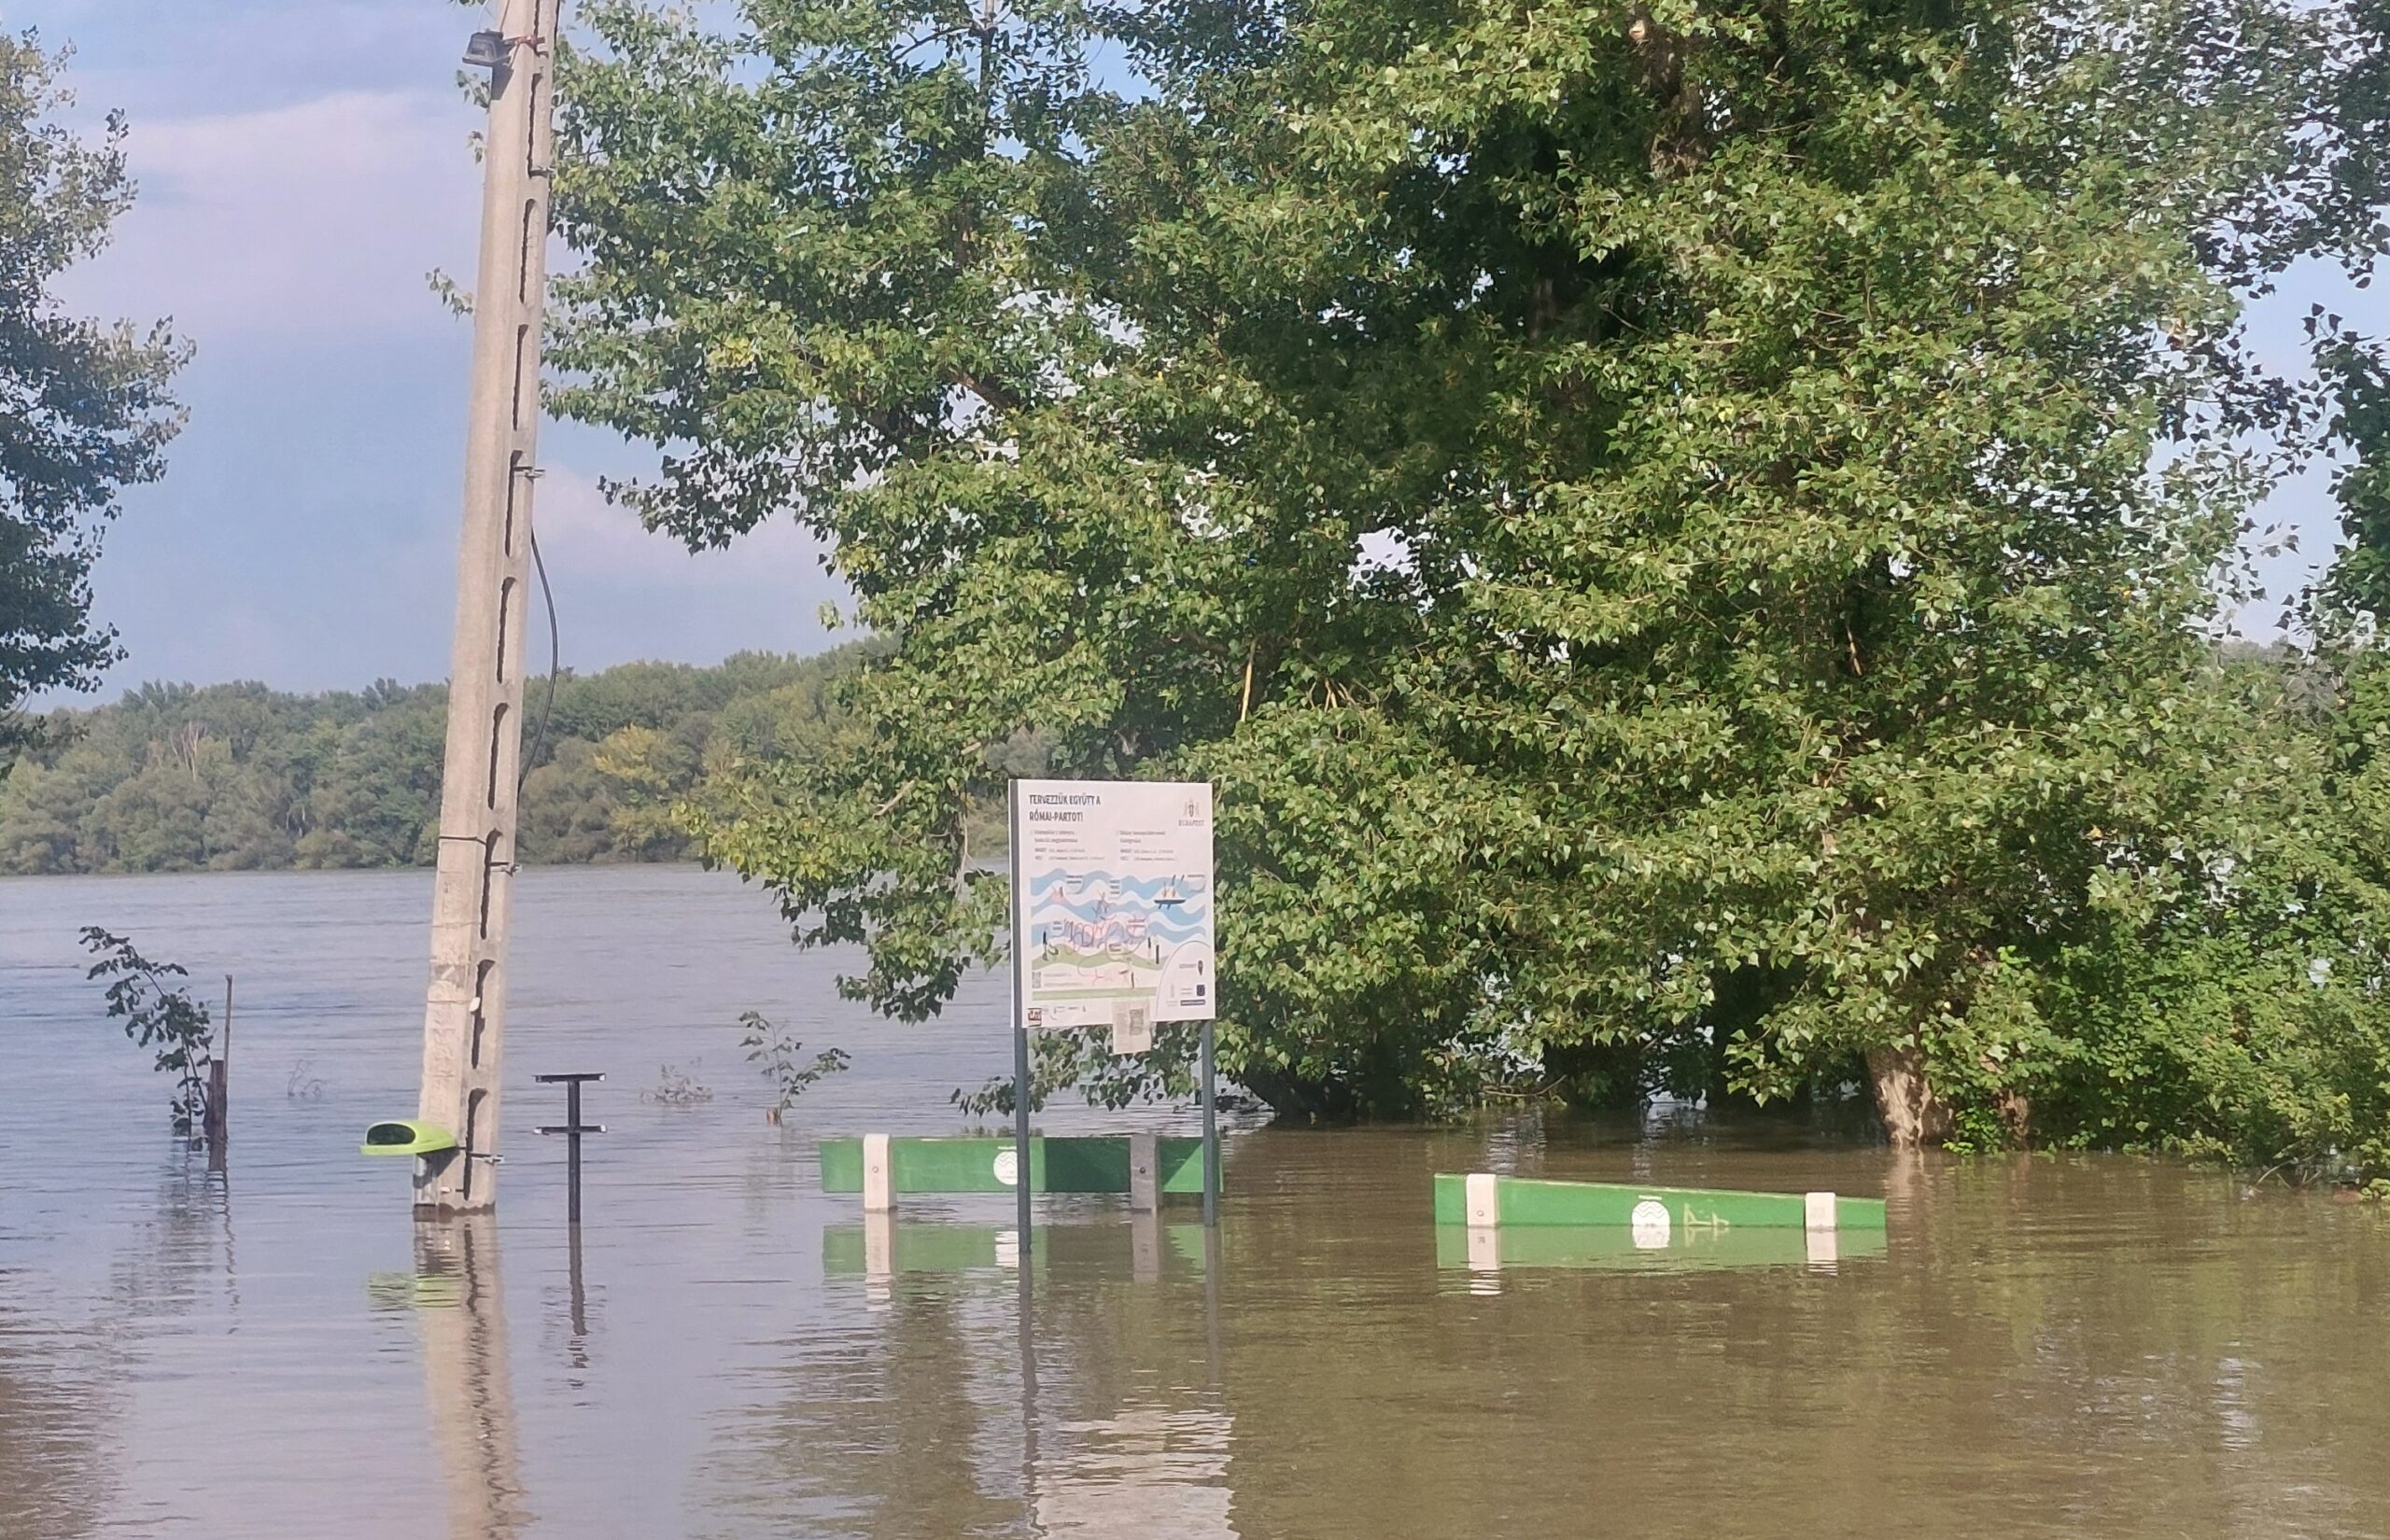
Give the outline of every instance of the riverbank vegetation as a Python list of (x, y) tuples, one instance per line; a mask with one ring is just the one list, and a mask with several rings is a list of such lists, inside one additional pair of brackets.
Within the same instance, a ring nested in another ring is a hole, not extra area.
[[(1281, 1111), (1323, 1117), (1417, 1115), (1520, 1088), (1590, 1102), (1667, 1090), (1771, 1102), (1871, 1094), (1894, 1139), (2176, 1146), (2325, 1174), (2390, 1170), (2381, 669), (2364, 617), (2382, 535), (2379, 347), (2314, 315), (2314, 376), (2270, 373), (2249, 345), (2247, 305), (2294, 270), (2366, 272), (2381, 253), (2390, 77), (2379, 0), (1965, 0), (1895, 7), (1774, 0), (1710, 6), (1400, 0), (1102, 7), (747, 0), (724, 14), (593, 0), (565, 88), (558, 226), (581, 262), (558, 286), (563, 411), (656, 445), (660, 472), (622, 494), (650, 524), (710, 545), (792, 511), (829, 542), (863, 624), (893, 645), (852, 681), (853, 731), (822, 754), (750, 763), (691, 812), (705, 849), (778, 889), (807, 943), (868, 946), (851, 992), (897, 1018), (935, 1013), (1003, 929), (1003, 881), (974, 861), (973, 817), (1000, 795), (1005, 748), (1035, 735), (1061, 775), (1206, 777), (1219, 787), (1224, 1067)], [(2304, 609), (2301, 669), (2228, 665), (2214, 638), (2241, 599), (2252, 508), (2292, 462), (2335, 439), (2361, 463), (2341, 482), (2358, 559)], [(1104, 1098), (1184, 1087), (1188, 1048), (1121, 1061), (1055, 1040), (1047, 1069)]]
[[(27, 874), (430, 865), (433, 857), (444, 733), (445, 686), (380, 682), (364, 691), (290, 695), (256, 684), (142, 686), (110, 706), (36, 718), (37, 744), (0, 784), (0, 873)], [(641, 663), (560, 679), (543, 735), (538, 732), (545, 685), (533, 682), (520, 842), (525, 861), (544, 863), (688, 859), (692, 848), (671, 810), (706, 775), (753, 755), (799, 760), (819, 751), (839, 729), (834, 684), (855, 666), (864, 649), (853, 646), (806, 659), (748, 652), (711, 668)]]

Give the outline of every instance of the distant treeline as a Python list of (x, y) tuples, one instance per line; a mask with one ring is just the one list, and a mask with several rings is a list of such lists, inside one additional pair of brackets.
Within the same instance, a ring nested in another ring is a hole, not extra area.
[[(18, 874), (423, 866), (434, 856), (447, 687), (381, 681), (363, 691), (292, 695), (257, 683), (144, 685), (105, 707), (53, 712), (38, 721), (37, 742), (0, 781), (0, 872)], [(532, 768), (525, 780), (519, 849), (526, 861), (547, 863), (679, 860), (694, 853), (669, 810), (709, 771), (736, 758), (806, 757), (836, 725), (836, 680), (861, 663), (866, 643), (810, 657), (743, 652), (714, 667), (640, 662), (559, 680), (544, 738), (524, 745)], [(545, 680), (531, 680), (526, 723), (536, 735)]]

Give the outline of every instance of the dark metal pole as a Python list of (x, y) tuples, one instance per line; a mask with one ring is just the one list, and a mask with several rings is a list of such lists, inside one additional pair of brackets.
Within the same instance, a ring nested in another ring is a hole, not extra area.
[(1206, 1229), (1202, 1237), (1204, 1258), (1204, 1317), (1207, 1367), (1213, 1386), (1216, 1389), (1222, 1381), (1220, 1319), (1220, 1296), (1222, 1288), (1220, 1241), (1216, 1228)]
[(1220, 1174), (1216, 1118), (1215, 1048), (1215, 1023), (1207, 1018), (1201, 1025), (1201, 1092), (1203, 1172), (1202, 1222), (1207, 1228), (1216, 1227)]
[(220, 1172), (227, 1170), (227, 1147), (229, 1140), (229, 1065), (234, 1002), (232, 975), (227, 973), (224, 1017), (212, 1059), (204, 1124), (204, 1130), (208, 1147), (208, 1165), (210, 1171)]
[(1032, 1223), (1030, 1101), (1031, 1071), (1028, 1034), (1024, 1027), (1015, 1024), (1015, 1128), (1017, 1221), (1019, 1236), (1019, 1251), (1025, 1272), (1032, 1245)]
[(1018, 1337), (1021, 1379), (1023, 1500), (1032, 1533), (1035, 1532), (1038, 1451), (1038, 1379), (1033, 1313), (1033, 1285), (1024, 1249), (1017, 1282)]
[(569, 1228), (569, 1319), (576, 1352), (588, 1334), (583, 1242), (578, 1224)]
[(1008, 854), (1012, 917), (1010, 1007), (1015, 1048), (1015, 1134), (1018, 1253), (1024, 1281), (1027, 1276), (1032, 1247), (1031, 1059), (1026, 1020), (1026, 898), (1023, 887), (1021, 854), (1022, 836), (1019, 781), (1008, 782)]
[(568, 1104), (567, 1108), (569, 1186), (568, 1212), (569, 1224), (577, 1226), (582, 1221), (582, 1173), (581, 1152), (582, 1138), (581, 1099), (581, 1082), (575, 1080), (567, 1084)]
[(577, 1228), (582, 1219), (582, 1136), (604, 1132), (604, 1126), (584, 1124), (581, 1117), (582, 1086), (584, 1082), (604, 1080), (602, 1072), (573, 1073), (534, 1075), (536, 1084), (564, 1084), (567, 1093), (567, 1123), (561, 1126), (543, 1126), (537, 1130), (542, 1135), (565, 1135), (568, 1140), (568, 1224)]

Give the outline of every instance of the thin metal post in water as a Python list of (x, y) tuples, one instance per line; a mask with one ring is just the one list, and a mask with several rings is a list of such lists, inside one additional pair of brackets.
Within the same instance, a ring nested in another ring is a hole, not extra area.
[(1030, 1069), (1029, 1040), (1025, 1026), (1015, 1025), (1015, 1131), (1017, 1222), (1019, 1236), (1019, 1250), (1025, 1276), (1031, 1246), (1032, 1213), (1030, 1134)]
[(537, 1084), (564, 1084), (567, 1091), (567, 1124), (560, 1126), (542, 1126), (538, 1131), (543, 1135), (564, 1134), (568, 1139), (568, 1217), (569, 1225), (577, 1227), (582, 1221), (582, 1159), (581, 1141), (583, 1134), (605, 1132), (602, 1125), (583, 1125), (581, 1116), (581, 1093), (583, 1083), (604, 1080), (604, 1074), (597, 1072), (535, 1075)]
[(208, 1149), (208, 1169), (214, 1173), (227, 1170), (227, 1148), (229, 1141), (229, 1062), (234, 1005), (233, 976), (227, 974), (223, 1024), (212, 1059), (204, 1116), (204, 1133)]
[(1215, 1024), (1207, 1018), (1201, 1027), (1201, 1088), (1202, 1151), (1202, 1224), (1208, 1228), (1216, 1227), (1220, 1174), (1216, 1117), (1215, 1044)]
[(1033, 1533), (1035, 1529), (1038, 1451), (1038, 1380), (1033, 1309), (1033, 1285), (1024, 1249), (1017, 1284), (1018, 1338), (1021, 1380), (1023, 1499)]
[(567, 1084), (568, 1100), (569, 1195), (568, 1211), (569, 1224), (577, 1227), (582, 1218), (581, 1141), (581, 1083), (574, 1081)]
[(1032, 1251), (1031, 1153), (1030, 1141), (1031, 1057), (1025, 1012), (1027, 959), (1024, 954), (1026, 901), (1020, 855), (1019, 782), (1008, 782), (1008, 860), (1012, 915), (1010, 1008), (1015, 1048), (1015, 1179), (1019, 1256), (1024, 1281), (1028, 1276), (1028, 1259)]
[(1220, 1326), (1221, 1263), (1219, 1234), (1216, 1227), (1203, 1231), (1204, 1319), (1208, 1376), (1216, 1391), (1222, 1381), (1222, 1360)]
[[(583, 1245), (578, 1223), (569, 1225), (568, 1245), (569, 1322), (572, 1338), (571, 1347), (576, 1355), (580, 1354), (588, 1333)], [(577, 1362), (576, 1366), (586, 1367), (585, 1362)]]

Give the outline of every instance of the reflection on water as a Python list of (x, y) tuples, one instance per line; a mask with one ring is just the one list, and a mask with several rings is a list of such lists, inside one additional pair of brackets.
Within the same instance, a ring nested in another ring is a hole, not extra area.
[[(0, 1537), (284, 1537), (1097, 1536), (1342, 1540), (1418, 1536), (1941, 1534), (2317, 1537), (2390, 1534), (2390, 1217), (2157, 1163), (2084, 1158), (1901, 1159), (1783, 1128), (1511, 1118), (1459, 1131), (1237, 1132), (1222, 1232), (1094, 1200), (1053, 1204), (1023, 1268), (1005, 1198), (917, 1204), (880, 1225), (818, 1192), (811, 1144), (822, 1133), (958, 1131), (944, 1093), (1005, 1070), (1000, 981), (979, 981), (945, 1020), (916, 1030), (865, 1023), (737, 883), (681, 870), (525, 873), (508, 1071), (608, 1070), (580, 1234), (564, 1225), (562, 1154), (516, 1140), (497, 1219), (415, 1227), (403, 1172), (353, 1156), (362, 1124), (414, 1104), (426, 891), (419, 874), (0, 882)], [(1845, 1231), (1831, 1265), (1792, 1236), (1718, 1235), (1658, 1258), (1624, 1237), (1502, 1230), (1485, 1253), (1432, 1225), (1428, 1178), (1438, 1169), (1885, 1196), (1891, 1224), (1882, 1242)], [(240, 975), (244, 1066), (229, 1186), (168, 1148), (157, 1089), (82, 980), (73, 928), (105, 921), (194, 971)], [(772, 1128), (731, 1023), (752, 1006), (857, 1059)], [(667, 1061), (713, 1086), (713, 1101), (678, 1108), (637, 1098)], [(1190, 1121), (1054, 1109), (1058, 1133)], [(298, 1059), (325, 1083), (320, 1098), (281, 1094)]]
[(1498, 1292), (1499, 1276), (1505, 1269), (1557, 1267), (1659, 1271), (1806, 1267), (1813, 1271), (1832, 1273), (1843, 1264), (1885, 1256), (1889, 1245), (1885, 1232), (1873, 1230), (1821, 1231), (1783, 1228), (1721, 1228), (1643, 1233), (1619, 1226), (1469, 1226), (1443, 1225), (1436, 1226), (1436, 1261), (1441, 1269), (1467, 1268), (1484, 1286), (1475, 1292)]
[[(850, 1223), (831, 1223), (822, 1230), (822, 1274), (829, 1279), (860, 1275), (866, 1281), (865, 1300), (879, 1305), (891, 1297), (889, 1285), (897, 1273), (958, 1273), (993, 1269), (1010, 1271), (1019, 1267), (1019, 1250), (1014, 1225), (906, 1220), (893, 1213), (875, 1211)], [(1202, 1267), (1204, 1255), (1203, 1227), (1195, 1222), (1168, 1223), (1152, 1211), (1126, 1214), (1117, 1206), (1105, 1206), (1095, 1222), (1038, 1227), (1031, 1255), (1032, 1272), (1042, 1276), (1049, 1267), (1049, 1252), (1059, 1250), (1062, 1268), (1125, 1270), (1135, 1282), (1159, 1281), (1164, 1267)]]
[(1132, 1535), (1164, 1535), (1203, 1540), (1236, 1536), (1227, 1482), (1230, 1419), (1221, 1411), (1197, 1407), (1175, 1408), (1163, 1405), (1132, 1405), (1105, 1420), (1066, 1424), (1059, 1431), (1066, 1454), (1048, 1463), (1033, 1509), (1039, 1532), (1056, 1540)]
[[(512, 1540), (526, 1525), (496, 1226), (487, 1213), (415, 1222), (415, 1269), (399, 1297), (419, 1314), (429, 1427), (446, 1488), (449, 1540)], [(388, 1301), (393, 1293), (385, 1287), (378, 1296)]]
[[(112, 1434), (108, 1405), (88, 1361), (100, 1351), (92, 1342), (63, 1353), (55, 1337), (39, 1329), (13, 1309), (0, 1305), (0, 1535), (80, 1536), (91, 1533), (97, 1523), (105, 1484), (106, 1441)], [(16, 1275), (0, 1270), (0, 1299), (13, 1294), (20, 1284)]]

